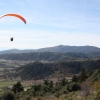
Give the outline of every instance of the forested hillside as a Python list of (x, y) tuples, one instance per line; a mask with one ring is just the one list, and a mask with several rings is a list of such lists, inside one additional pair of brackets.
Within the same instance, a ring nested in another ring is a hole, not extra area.
[(40, 52), (36, 52), (34, 53), (27, 53), (13, 54), (8, 54), (0, 55), (0, 59), (13, 60), (24, 60), (28, 61), (26, 60), (31, 61), (29, 60), (38, 61), (56, 61), (67, 60), (80, 59), (83, 58), (81, 59), (88, 58), (88, 57), (86, 54), (82, 53), (71, 53), (73, 52), (68, 53), (64, 53), (50, 52), (42, 52), (38, 53)]
[(63, 75), (67, 76), (75, 74), (79, 74), (82, 68), (85, 68), (86, 71), (89, 72), (94, 70), (98, 68), (100, 68), (100, 59), (98, 60), (91, 60), (75, 61), (66, 61), (62, 62), (50, 63), (43, 63), (37, 62), (28, 64), (20, 67), (13, 70), (14, 73), (8, 73), (6, 74), (10, 77), (15, 77), (15, 78), (20, 76), (21, 78), (21, 79), (25, 80), (28, 79), (26, 80), (35, 79), (43, 79), (47, 77), (52, 77), (50, 76), (55, 75), (55, 72), (59, 72), (59, 75)]
[[(75, 100), (73, 99), (78, 100), (100, 100), (100, 68), (95, 70), (93, 70), (89, 72), (87, 72), (83, 67), (78, 75), (73, 75), (72, 79), (69, 82), (64, 76), (60, 81), (59, 79), (56, 83), (48, 79), (46, 79), (42, 82), (44, 83), (38, 84), (34, 84), (29, 87), (31, 88), (28, 88), (25, 92), (23, 85), (19, 82), (18, 82), (12, 86), (11, 90), (5, 92), (0, 95), (0, 99), (3, 100), (1, 99), (6, 100), (4, 99), (3, 98), (14, 98), (11, 100), (21, 100), (19, 99), (26, 100)], [(36, 65), (38, 64), (42, 65), (39, 63), (35, 63)], [(7, 100), (9, 99), (5, 99)]]
[(11, 60), (18, 60), (33, 61), (50, 61), (48, 62), (55, 61), (64, 61), (69, 60), (84, 59), (99, 58), (100, 58), (100, 52), (85, 53), (76, 53), (72, 52), (66, 53), (50, 52), (36, 52), (34, 53), (22, 53), (18, 54), (20, 53), (16, 54), (8, 54), (0, 55), (0, 59)]

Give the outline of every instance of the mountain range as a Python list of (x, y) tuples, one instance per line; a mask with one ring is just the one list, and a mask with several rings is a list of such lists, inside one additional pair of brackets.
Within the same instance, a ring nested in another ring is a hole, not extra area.
[(84, 59), (99, 58), (100, 58), (100, 48), (92, 46), (69, 46), (59, 45), (59, 46), (44, 48), (39, 49), (35, 50), (22, 50), (14, 49), (3, 51), (0, 52), (0, 59), (11, 60), (18, 60), (33, 61), (50, 61), (48, 62), (55, 61), (61, 61), (72, 60), (81, 59), (79, 60)]
[(42, 48), (34, 50), (30, 49), (28, 50), (24, 50), (12, 49), (8, 50), (0, 51), (0, 56), (1, 54), (5, 54), (18, 53), (24, 53), (37, 52), (79, 52), (83, 53), (94, 52), (100, 51), (100, 48), (93, 46), (87, 46), (89, 45), (85, 46), (70, 46), (66, 45), (68, 46), (64, 45), (58, 45), (58, 46), (43, 48)]

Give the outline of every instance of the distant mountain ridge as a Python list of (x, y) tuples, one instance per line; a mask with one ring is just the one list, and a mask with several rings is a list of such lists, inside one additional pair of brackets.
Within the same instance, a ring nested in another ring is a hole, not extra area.
[(45, 48), (43, 48), (35, 50), (22, 50), (14, 49), (2, 51), (0, 53), (0, 59), (11, 60), (26, 60), (30, 61), (28, 60), (37, 61), (59, 61), (68, 60), (83, 59), (98, 58), (100, 58), (100, 48), (92, 46), (68, 46), (60, 45), (58, 46), (51, 47)]
[(93, 52), (100, 51), (100, 48), (93, 46), (69, 46), (63, 45), (59, 45), (57, 46), (45, 48), (42, 48), (35, 51), (38, 52), (83, 52), (81, 53)]
[(66, 45), (68, 46), (64, 45), (58, 45), (58, 46), (43, 48), (42, 48), (34, 50), (28, 49), (30, 50), (25, 49), (27, 50), (22, 50), (14, 49), (8, 50), (0, 51), (0, 56), (1, 54), (5, 54), (18, 53), (24, 53), (37, 52), (76, 52), (80, 53), (78, 52), (82, 53), (95, 52), (96, 52), (100, 51), (100, 48), (93, 46), (70, 46)]

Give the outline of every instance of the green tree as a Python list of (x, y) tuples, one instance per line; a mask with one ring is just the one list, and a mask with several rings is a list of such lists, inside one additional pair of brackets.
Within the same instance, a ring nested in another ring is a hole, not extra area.
[(68, 83), (68, 80), (65, 78), (64, 77), (61, 81), (61, 85), (64, 86)]
[(70, 92), (75, 91), (77, 91), (81, 89), (79, 85), (80, 84), (78, 84), (74, 82), (72, 83), (71, 83), (67, 86), (67, 90)]
[(80, 83), (81, 82), (85, 81), (87, 77), (86, 72), (87, 71), (83, 68), (82, 68), (79, 78)]
[(0, 99), (1, 100), (14, 100), (14, 93), (10, 92), (4, 92), (2, 95), (2, 99)]
[(20, 82), (17, 82), (17, 83), (13, 85), (12, 90), (14, 93), (20, 92), (24, 90), (24, 89)]
[(77, 82), (78, 80), (78, 78), (75, 74), (72, 78), (72, 82)]
[(49, 88), (53, 88), (53, 81), (50, 81), (49, 84)]
[(44, 80), (44, 85), (48, 86), (49, 84), (48, 80)]

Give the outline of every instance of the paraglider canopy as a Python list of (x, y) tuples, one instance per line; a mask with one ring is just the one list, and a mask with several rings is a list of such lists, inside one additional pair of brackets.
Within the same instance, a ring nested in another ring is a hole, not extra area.
[(26, 24), (26, 20), (20, 15), (16, 14), (5, 14), (1, 16), (0, 17), (1, 18), (7, 16), (12, 16), (16, 17), (20, 19)]
[[(1, 16), (0, 15), (0, 19), (3, 17), (7, 16), (11, 16), (16, 17), (20, 19), (26, 24), (26, 20), (20, 15), (16, 14), (9, 13), (11, 14), (5, 14)], [(10, 41), (13, 41), (13, 37), (12, 38), (11, 36)]]

